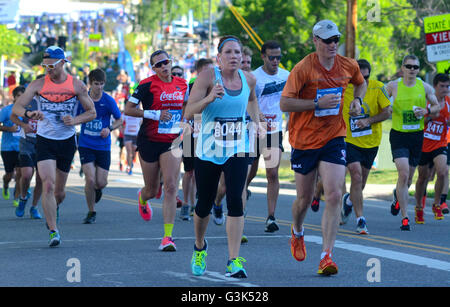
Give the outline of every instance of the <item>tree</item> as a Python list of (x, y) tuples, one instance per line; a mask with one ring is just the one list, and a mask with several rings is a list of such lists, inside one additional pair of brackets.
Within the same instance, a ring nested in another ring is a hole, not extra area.
[(25, 52), (30, 52), (30, 50), (27, 46), (29, 43), (27, 39), (22, 35), (18, 33), (14, 30), (10, 30), (4, 25), (0, 25), (0, 55), (5, 55), (11, 59), (21, 59)]

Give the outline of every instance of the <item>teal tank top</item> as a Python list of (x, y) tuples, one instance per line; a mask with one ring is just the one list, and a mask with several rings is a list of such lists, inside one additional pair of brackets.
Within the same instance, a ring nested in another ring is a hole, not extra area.
[[(250, 91), (244, 74), (240, 69), (238, 71), (242, 84), (242, 89), (238, 95), (234, 96), (230, 96), (226, 90), (222, 99), (216, 99), (205, 108), (202, 113), (202, 124), (197, 141), (196, 150), (196, 155), (199, 159), (212, 162), (220, 165), (225, 163), (228, 159), (236, 154), (241, 153), (243, 157), (249, 150), (249, 144), (246, 120), (246, 112)], [(215, 66), (215, 77), (222, 85), (223, 83), (219, 68)]]

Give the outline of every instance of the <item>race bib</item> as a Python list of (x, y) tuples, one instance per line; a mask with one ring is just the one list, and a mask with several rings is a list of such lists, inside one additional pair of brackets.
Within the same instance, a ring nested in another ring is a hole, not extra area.
[(266, 117), (267, 127), (267, 133), (270, 134), (276, 131), (278, 131), (281, 129), (278, 129), (279, 123), (277, 120), (277, 115), (275, 114), (264, 114), (265, 119)]
[(415, 130), (420, 129), (420, 119), (417, 118), (412, 110), (406, 110), (408, 111), (403, 111), (402, 115), (403, 121), (402, 129), (407, 130)]
[(214, 126), (214, 130), (213, 134), (216, 145), (222, 147), (235, 147), (242, 139), (242, 133), (246, 132), (243, 126), (242, 118), (215, 118)]
[(429, 122), (425, 131), (424, 132), (424, 138), (426, 138), (435, 141), (439, 141), (441, 140), (441, 136), (443, 132), (444, 128), (444, 124), (439, 122)]
[[(331, 116), (338, 115), (339, 113), (340, 107), (340, 103), (338, 103), (336, 107), (331, 109), (330, 108), (324, 109), (317, 107), (315, 109), (315, 113), (314, 113), (316, 117)], [(316, 98), (317, 100), (321, 98), (323, 96), (329, 94), (334, 94), (340, 96), (338, 97), (342, 97), (342, 87), (337, 87), (339, 88), (318, 89), (317, 88)]]
[(349, 119), (350, 128), (352, 137), (354, 137), (354, 138), (363, 136), (370, 135), (372, 134), (372, 130), (371, 125), (368, 126), (363, 128), (359, 128), (356, 124), (357, 121), (361, 119), (368, 118), (370, 114), (362, 114), (362, 115), (351, 117)]
[(20, 137), (21, 135), (21, 126), (17, 126), (17, 130), (11, 134), (15, 137)]
[(85, 135), (96, 136), (100, 136), (100, 133), (103, 128), (102, 121), (98, 119), (95, 119), (91, 121), (87, 123), (86, 122), (84, 133)]
[(178, 110), (169, 110), (169, 111), (172, 115), (171, 119), (169, 121), (165, 121), (159, 120), (158, 131), (159, 134), (177, 134), (181, 132), (180, 123), (182, 114), (182, 110), (180, 109)]

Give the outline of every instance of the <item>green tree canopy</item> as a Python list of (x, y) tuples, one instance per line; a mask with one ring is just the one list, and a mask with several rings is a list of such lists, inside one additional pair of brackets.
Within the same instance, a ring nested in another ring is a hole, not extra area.
[(18, 59), (22, 58), (23, 54), (30, 51), (28, 47), (27, 48), (28, 43), (27, 39), (22, 35), (13, 30), (8, 29), (5, 25), (0, 25), (0, 55), (5, 55), (9, 58), (14, 59)]

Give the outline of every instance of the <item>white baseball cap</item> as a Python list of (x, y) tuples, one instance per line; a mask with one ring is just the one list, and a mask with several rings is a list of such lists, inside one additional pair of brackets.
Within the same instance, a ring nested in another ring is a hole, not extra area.
[(334, 36), (341, 36), (341, 34), (339, 31), (337, 26), (333, 21), (329, 20), (322, 20), (315, 24), (313, 28), (313, 35), (319, 37), (323, 39), (327, 39)]

